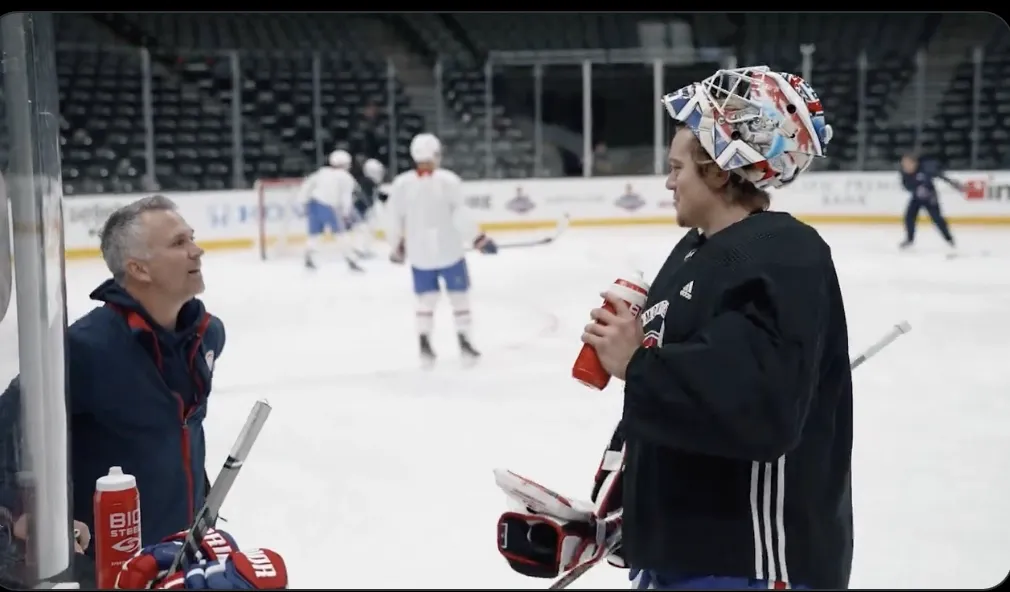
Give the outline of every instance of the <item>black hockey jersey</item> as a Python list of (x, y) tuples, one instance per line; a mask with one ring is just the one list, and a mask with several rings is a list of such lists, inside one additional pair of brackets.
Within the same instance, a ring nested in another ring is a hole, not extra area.
[(677, 244), (655, 279), (642, 315), (646, 346), (636, 351), (627, 367), (623, 417), (619, 430), (625, 438), (623, 555), (629, 565), (679, 579), (707, 575), (750, 578), (816, 588), (844, 588), (848, 585), (853, 543), (850, 473), (852, 437), (852, 392), (845, 313), (830, 250), (815, 230), (785, 213), (760, 212), (707, 238), (693, 229)]

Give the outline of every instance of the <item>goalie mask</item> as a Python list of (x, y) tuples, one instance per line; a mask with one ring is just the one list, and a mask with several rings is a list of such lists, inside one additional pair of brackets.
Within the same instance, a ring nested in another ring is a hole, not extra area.
[(814, 158), (826, 156), (826, 148), (832, 137), (832, 127), (825, 122), (823, 109), (816, 93), (801, 77), (786, 72), (773, 72), (766, 66), (721, 70), (700, 82), (691, 84), (663, 97), (662, 102), (672, 118), (684, 124), (692, 131), (706, 151), (720, 168), (738, 174), (761, 189), (780, 187), (793, 181), (799, 174), (808, 169)]

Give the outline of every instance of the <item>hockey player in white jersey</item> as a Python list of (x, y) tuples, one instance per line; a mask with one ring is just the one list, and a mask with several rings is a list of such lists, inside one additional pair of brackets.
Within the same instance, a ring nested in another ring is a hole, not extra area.
[(302, 202), (306, 204), (305, 209), (308, 228), (308, 235), (305, 256), (305, 266), (311, 269), (316, 269), (315, 257), (320, 237), (327, 229), (331, 232), (339, 253), (345, 260), (352, 271), (363, 271), (356, 259), (346, 231), (348, 218), (353, 207), (353, 197), (357, 183), (349, 171), (352, 161), (350, 154), (343, 150), (336, 150), (329, 155), (328, 166), (322, 167), (305, 179), (300, 188), (299, 196)]
[(435, 357), (430, 338), (433, 328), (433, 317), (440, 292), (440, 279), (443, 284), (453, 311), (459, 346), (465, 363), (471, 363), (481, 356), (470, 341), (469, 329), (471, 321), (469, 295), (469, 278), (465, 258), (465, 245), (470, 245), (488, 255), (498, 252), (495, 243), (481, 232), (464, 207), (461, 178), (451, 171), (440, 167), (441, 144), (435, 135), (424, 133), (413, 138), (410, 147), (410, 154), (416, 168), (398, 175), (392, 182), (387, 203), (390, 226), (388, 234), (392, 250), (390, 261), (400, 264), (409, 258), (412, 271), (414, 291), (417, 297), (417, 328), (422, 361), (427, 367), (434, 363)]

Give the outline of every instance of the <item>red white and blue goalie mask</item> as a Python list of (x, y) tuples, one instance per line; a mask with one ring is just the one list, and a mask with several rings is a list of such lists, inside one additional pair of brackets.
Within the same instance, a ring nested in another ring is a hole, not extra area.
[(809, 167), (814, 158), (825, 156), (827, 146), (832, 136), (832, 127), (825, 122), (823, 109), (816, 93), (801, 77), (789, 73), (772, 71), (766, 66), (719, 70), (714, 75), (664, 96), (662, 101), (671, 117), (689, 127), (715, 163), (723, 169), (738, 174), (760, 188), (776, 188), (789, 183)]

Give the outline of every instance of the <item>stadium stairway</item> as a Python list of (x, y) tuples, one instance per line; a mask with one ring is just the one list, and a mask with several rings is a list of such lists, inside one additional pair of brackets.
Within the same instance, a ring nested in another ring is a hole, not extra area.
[[(928, 43), (924, 48), (926, 52), (926, 77), (924, 82), (923, 121), (929, 121), (939, 113), (942, 105), (942, 99), (954, 80), (957, 68), (963, 61), (971, 59), (970, 50), (982, 39), (988, 38), (994, 26), (1003, 26), (987, 14), (943, 14)], [(893, 106), (888, 118), (888, 124), (896, 126), (913, 126), (917, 115), (915, 107), (920, 86), (912, 75), (900, 98)]]

